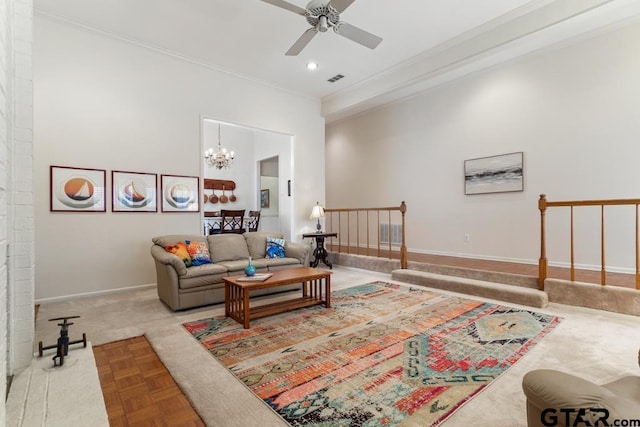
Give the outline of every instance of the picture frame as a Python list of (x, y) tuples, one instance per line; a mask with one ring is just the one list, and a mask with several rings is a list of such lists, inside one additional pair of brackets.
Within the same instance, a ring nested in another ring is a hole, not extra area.
[(50, 212), (106, 212), (106, 193), (105, 189), (106, 179), (106, 170), (102, 169), (98, 169), (50, 165)]
[(161, 174), (161, 212), (200, 212), (200, 196), (199, 177), (195, 176), (186, 176)]
[(260, 192), (260, 207), (263, 208), (269, 208), (269, 189), (262, 189)]
[(112, 189), (112, 212), (158, 212), (157, 199), (157, 174), (151, 173), (112, 170), (111, 191)]
[(472, 159), (464, 161), (465, 195), (524, 191), (524, 175), (523, 152), (514, 152), (505, 154)]

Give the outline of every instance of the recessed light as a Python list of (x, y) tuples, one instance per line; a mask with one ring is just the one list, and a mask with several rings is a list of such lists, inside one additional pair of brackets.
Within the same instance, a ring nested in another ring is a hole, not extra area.
[(314, 70), (318, 68), (318, 64), (315, 62), (311, 61), (306, 64), (307, 69), (312, 70)]

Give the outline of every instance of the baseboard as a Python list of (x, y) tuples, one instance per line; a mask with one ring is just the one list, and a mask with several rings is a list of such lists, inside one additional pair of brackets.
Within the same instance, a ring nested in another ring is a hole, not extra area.
[(94, 297), (98, 297), (118, 293), (134, 291), (147, 289), (151, 288), (155, 288), (157, 286), (156, 282), (151, 284), (141, 285), (122, 288), (113, 289), (91, 292), (67, 295), (62, 296), (38, 299), (35, 300), (35, 304), (41, 304), (55, 302), (61, 302), (78, 299), (79, 298)]

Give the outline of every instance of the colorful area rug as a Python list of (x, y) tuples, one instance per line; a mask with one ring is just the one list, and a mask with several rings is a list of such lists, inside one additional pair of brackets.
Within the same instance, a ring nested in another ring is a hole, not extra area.
[(217, 317), (183, 324), (185, 328), (223, 364), (292, 426), (368, 426), (434, 426), (440, 423), (510, 367), (540, 340), (557, 326), (560, 319), (554, 316), (379, 282), (332, 292), (332, 309), (315, 306), (253, 321), (249, 330), (229, 318)]

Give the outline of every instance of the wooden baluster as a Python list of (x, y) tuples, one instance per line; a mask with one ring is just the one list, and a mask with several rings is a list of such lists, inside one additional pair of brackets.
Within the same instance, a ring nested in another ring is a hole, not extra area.
[(638, 205), (636, 202), (635, 208), (636, 206), (635, 215), (635, 244), (636, 266), (636, 289), (640, 290), (640, 254), (639, 231)]
[(547, 276), (547, 266), (548, 262), (546, 256), (545, 224), (546, 202), (546, 198), (545, 194), (541, 194), (538, 203), (538, 207), (540, 211), (541, 219), (541, 253), (539, 261), (539, 289), (544, 291), (544, 282)]
[(604, 219), (604, 203), (601, 207), (601, 283), (604, 287), (606, 284), (606, 280), (605, 259), (605, 242)]
[(570, 235), (571, 243), (570, 241), (571, 252), (570, 256), (571, 256), (570, 279), (571, 281), (575, 281), (574, 255), (574, 210), (572, 205), (570, 208), (571, 215), (570, 216), (571, 225), (570, 223)]
[(380, 212), (378, 209), (377, 214), (377, 233), (378, 237), (377, 242), (377, 257), (380, 257), (381, 255), (381, 248), (380, 243), (381, 239), (380, 232)]
[[(341, 212), (338, 212), (338, 228), (340, 232), (340, 233), (342, 233), (341, 222)], [(341, 250), (341, 240), (339, 237), (338, 242), (338, 251), (340, 254)]]
[(406, 270), (407, 266), (407, 253), (405, 229), (405, 221), (406, 205), (404, 200), (401, 203), (400, 209), (402, 221), (401, 220), (402, 226), (402, 235), (401, 258), (401, 268)]
[(350, 238), (350, 230), (351, 226), (350, 221), (350, 211), (347, 211), (347, 253), (349, 254), (351, 253)]
[(369, 214), (370, 210), (367, 210), (366, 213), (366, 238), (366, 255), (369, 256), (370, 238), (369, 227), (370, 229)]
[(391, 211), (388, 211), (388, 258), (391, 259), (392, 257), (392, 244), (391, 239), (392, 241), (391, 234), (391, 229), (392, 231), (391, 222)]
[(356, 211), (356, 243), (357, 253), (360, 254), (359, 239), (360, 230), (359, 225), (359, 211)]

